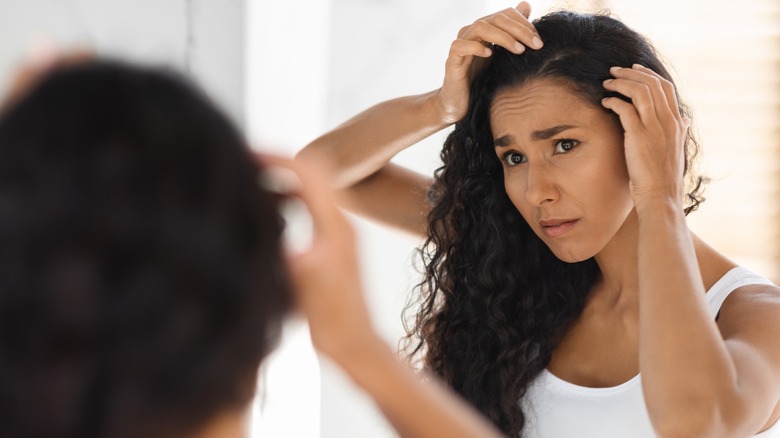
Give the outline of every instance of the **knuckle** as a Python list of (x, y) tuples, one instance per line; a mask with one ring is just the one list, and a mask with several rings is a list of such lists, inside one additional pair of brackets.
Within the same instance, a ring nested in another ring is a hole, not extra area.
[(485, 19), (480, 19), (475, 22), (472, 27), (478, 30), (483, 30), (491, 26)]

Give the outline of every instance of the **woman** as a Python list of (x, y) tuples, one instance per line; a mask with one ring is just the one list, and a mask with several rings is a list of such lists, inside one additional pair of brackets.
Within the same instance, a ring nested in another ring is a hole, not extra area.
[[(346, 208), (427, 238), (421, 250), (425, 269), (416, 321), (409, 334), (411, 354), (423, 356), (424, 364), (511, 435), (620, 437), (669, 436), (740, 436), (780, 434), (780, 348), (773, 335), (780, 327), (780, 290), (769, 281), (740, 267), (707, 245), (687, 228), (685, 216), (699, 205), (701, 182), (690, 169), (697, 145), (688, 130), (691, 121), (667, 71), (648, 41), (616, 20), (606, 16), (556, 12), (529, 23), (530, 6), (526, 2), (466, 25), (451, 46), (442, 88), (426, 94), (395, 99), (373, 107), (308, 145), (298, 157), (328, 168), (332, 184), (342, 190)], [(443, 165), (432, 179), (388, 163), (396, 153), (454, 122), (441, 154)]]
[[(170, 72), (105, 61), (92, 61), (79, 53), (54, 62), (22, 68), (0, 116), (0, 384), (2, 437), (244, 437), (245, 414), (254, 393), (257, 368), (276, 343), (281, 321), (293, 304), (308, 317), (315, 347), (338, 364), (373, 398), (403, 436), (499, 436), (494, 427), (442, 388), (422, 385), (373, 331), (361, 294), (351, 229), (332, 203), (332, 195), (312, 170), (279, 158), (265, 157), (261, 166), (235, 128), (190, 84)], [(300, 180), (292, 191), (307, 205), (316, 225), (311, 249), (286, 257), (282, 248), (279, 196), (260, 186), (269, 166), (291, 172)]]

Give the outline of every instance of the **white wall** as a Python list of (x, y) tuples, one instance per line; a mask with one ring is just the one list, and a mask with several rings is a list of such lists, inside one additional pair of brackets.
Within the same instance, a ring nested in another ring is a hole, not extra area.
[[(440, 86), (449, 46), (461, 27), (485, 13), (484, 0), (396, 0), (390, 1), (332, 0), (326, 129), (331, 129), (363, 109), (390, 98), (429, 91)], [(354, 217), (360, 244), (359, 250), (368, 302), (378, 330), (393, 348), (404, 333), (401, 321), (401, 311), (414, 285), (420, 278), (411, 267), (419, 240)], [(348, 380), (330, 365), (322, 366), (321, 437), (326, 438), (389, 437), (395, 435), (368, 398), (349, 384)], [(446, 133), (439, 133), (401, 153), (394, 161), (424, 174), (431, 174), (439, 164), (438, 155)]]
[(42, 38), (52, 40), (62, 45), (86, 45), (105, 55), (115, 55), (141, 62), (170, 65), (191, 73), (217, 102), (239, 125), (243, 125), (244, 91), (244, 0), (0, 0), (0, 96), (5, 94), (10, 74), (31, 43)]

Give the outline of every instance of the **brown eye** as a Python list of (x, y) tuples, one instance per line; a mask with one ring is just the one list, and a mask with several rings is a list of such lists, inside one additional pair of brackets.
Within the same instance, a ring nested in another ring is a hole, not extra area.
[(578, 145), (576, 144), (580, 143), (576, 140), (570, 139), (563, 139), (555, 142), (555, 149), (556, 153), (564, 153), (568, 152)]
[(504, 161), (508, 167), (512, 167), (525, 162), (525, 158), (523, 155), (516, 152), (509, 152), (504, 155)]

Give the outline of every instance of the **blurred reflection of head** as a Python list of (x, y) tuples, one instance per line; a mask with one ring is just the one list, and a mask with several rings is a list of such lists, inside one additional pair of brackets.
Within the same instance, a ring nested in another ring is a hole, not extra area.
[(274, 197), (258, 186), (258, 164), (237, 130), (197, 89), (168, 71), (138, 68), (111, 61), (96, 61), (63, 68), (48, 75), (0, 119), (0, 404), (4, 437), (149, 437), (196, 436), (223, 418), (238, 417), (253, 396), (257, 368), (277, 340), (282, 317), (290, 305), (289, 287), (280, 249), (281, 224)]

